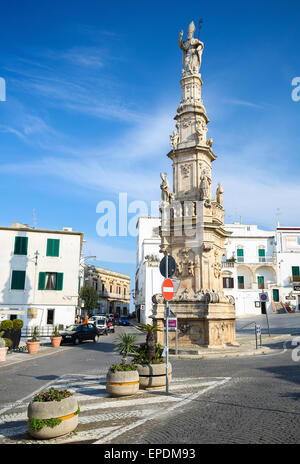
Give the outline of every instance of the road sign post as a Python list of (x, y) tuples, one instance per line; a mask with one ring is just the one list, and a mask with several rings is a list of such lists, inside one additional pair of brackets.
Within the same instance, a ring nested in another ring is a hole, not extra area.
[[(268, 293), (264, 293), (264, 292), (259, 294), (260, 300), (261, 302), (265, 302), (265, 303), (269, 301), (269, 298)], [(267, 308), (265, 308), (265, 312), (267, 323), (268, 328), (268, 332), (269, 336), (271, 336), (270, 331), (269, 322), (267, 312)]]
[(163, 283), (162, 292), (166, 300), (165, 316), (166, 324), (165, 344), (166, 360), (166, 393), (169, 394), (169, 380), (168, 376), (169, 372), (169, 346), (168, 342), (169, 328), (169, 317), (170, 313), (169, 306), (169, 301), (171, 301), (174, 296), (175, 292), (174, 284), (170, 278), (175, 274), (176, 268), (176, 262), (173, 257), (166, 254), (166, 256), (161, 260), (160, 265), (160, 271), (162, 275), (166, 278)]
[[(168, 378), (169, 370), (169, 365), (168, 367), (169, 361), (169, 354), (168, 335), (168, 327), (169, 307), (169, 301), (167, 298), (166, 307), (166, 394), (170, 393), (169, 392), (169, 376)], [(168, 280), (168, 269), (169, 271), (168, 262), (168, 253), (166, 256), (166, 277)]]

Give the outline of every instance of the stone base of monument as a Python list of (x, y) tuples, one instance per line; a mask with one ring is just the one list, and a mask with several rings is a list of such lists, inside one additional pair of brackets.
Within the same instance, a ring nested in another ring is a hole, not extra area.
[[(196, 303), (192, 301), (183, 303), (174, 301), (170, 305), (171, 311), (177, 315), (178, 327), (178, 348), (192, 351), (205, 348), (221, 348), (239, 346), (236, 341), (235, 330), (235, 313), (233, 305), (226, 303)], [(157, 343), (164, 344), (164, 322), (165, 304), (156, 304), (153, 308), (153, 317), (154, 323), (162, 330), (157, 333)], [(176, 332), (169, 332), (169, 346), (174, 349), (176, 344)]]

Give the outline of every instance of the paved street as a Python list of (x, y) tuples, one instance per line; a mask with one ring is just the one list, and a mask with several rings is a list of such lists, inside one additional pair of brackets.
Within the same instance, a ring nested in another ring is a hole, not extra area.
[[(279, 341), (271, 354), (218, 359), (181, 360), (172, 358), (173, 380), (170, 393), (167, 397), (164, 391), (140, 391), (136, 396), (119, 399), (108, 398), (105, 391), (105, 376), (109, 365), (118, 360), (120, 355), (112, 351), (116, 334), (102, 338), (99, 344), (85, 343), (76, 348), (72, 346), (58, 354), (43, 357), (1, 368), (0, 385), (1, 393), (0, 416), (0, 443), (37, 443), (27, 435), (26, 407), (33, 393), (50, 385), (69, 388), (75, 392), (81, 408), (77, 433), (51, 442), (68, 443), (118, 443), (122, 444), (149, 443), (155, 444), (222, 443), (300, 443), (299, 399), (300, 363), (292, 360), (291, 344)], [(296, 334), (299, 315), (271, 316), (273, 328), (281, 324), (283, 331), (290, 327)], [(239, 319), (236, 324), (241, 328), (247, 321)], [(125, 330), (136, 331), (132, 328)]]

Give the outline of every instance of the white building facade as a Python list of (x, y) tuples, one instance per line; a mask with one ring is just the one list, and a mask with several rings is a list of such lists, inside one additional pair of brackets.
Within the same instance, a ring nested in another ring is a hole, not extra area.
[(161, 293), (163, 277), (160, 273), (159, 266), (160, 261), (163, 257), (163, 254), (159, 252), (160, 242), (159, 229), (161, 221), (160, 218), (152, 217), (139, 217), (137, 224), (137, 245), (136, 268), (135, 297), (135, 310), (138, 321), (142, 323), (150, 323), (153, 321), (150, 317), (152, 313), (152, 296), (157, 293)]
[[(226, 242), (226, 255), (223, 259), (222, 266), (223, 290), (226, 295), (233, 295), (235, 302), (236, 316), (258, 314), (274, 311), (273, 300), (274, 290), (278, 290), (277, 281), (276, 237), (274, 231), (268, 231), (259, 229), (256, 225), (252, 225), (236, 223), (225, 225), (225, 229), (232, 233)], [(261, 305), (259, 293), (268, 293), (268, 301)]]
[(25, 327), (35, 325), (42, 326), (61, 325), (65, 326), (73, 323), (78, 307), (78, 300), (80, 268), (80, 258), (83, 239), (83, 232), (74, 232), (69, 228), (65, 228), (61, 231), (35, 229), (23, 224), (13, 223), (12, 227), (0, 227), (0, 320), (18, 317), (23, 320)]
[(284, 227), (278, 226), (276, 230), (277, 254), (277, 271), (279, 291), (277, 298), (279, 302), (287, 304), (291, 309), (300, 310), (300, 227)]

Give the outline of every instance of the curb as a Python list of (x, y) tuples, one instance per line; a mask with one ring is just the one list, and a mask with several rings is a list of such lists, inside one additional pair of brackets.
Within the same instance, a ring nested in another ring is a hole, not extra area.
[[(45, 348), (39, 353), (33, 355), (29, 355), (29, 353), (18, 353), (14, 355), (7, 355), (16, 357), (15, 359), (6, 359), (6, 361), (0, 363), (0, 369), (4, 367), (8, 367), (12, 365), (32, 360), (46, 356), (47, 356), (60, 352), (74, 348), (73, 346), (68, 346), (70, 347), (49, 348)], [(22, 359), (16, 359), (19, 355), (22, 356)]]
[(194, 355), (170, 355), (170, 358), (179, 359), (191, 359), (189, 360), (198, 359), (213, 358), (218, 359), (218, 358), (241, 357), (246, 356), (265, 355), (270, 354), (273, 350), (267, 347), (264, 347), (264, 348), (240, 352), (232, 353), (234, 352), (214, 353), (206, 353)]

